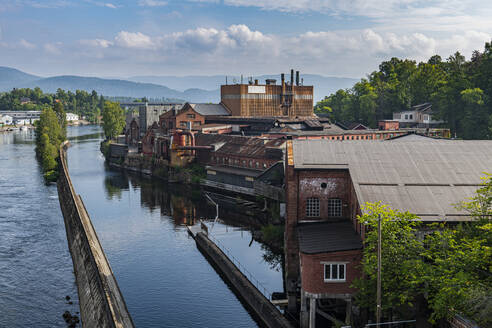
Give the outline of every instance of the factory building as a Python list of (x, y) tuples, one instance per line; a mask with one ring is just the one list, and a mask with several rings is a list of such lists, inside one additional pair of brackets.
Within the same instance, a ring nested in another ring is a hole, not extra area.
[(302, 116), (313, 116), (313, 86), (304, 86), (300, 80), (299, 71), (296, 72), (294, 82), (294, 70), (291, 70), (290, 82), (285, 81), (285, 75), (281, 73), (281, 82), (278, 86), (275, 79), (267, 79), (265, 84), (259, 84), (258, 80), (250, 80), (248, 84), (234, 84), (230, 85), (226, 84), (221, 86), (221, 103), (230, 111), (232, 116), (245, 117), (272, 117), (287, 116), (291, 117)]

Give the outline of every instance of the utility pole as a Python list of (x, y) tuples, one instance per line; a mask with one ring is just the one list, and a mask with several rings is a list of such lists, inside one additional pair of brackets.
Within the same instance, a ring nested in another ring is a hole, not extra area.
[(378, 218), (378, 240), (377, 261), (377, 307), (376, 318), (377, 328), (381, 327), (380, 326), (381, 318), (381, 246), (382, 242), (381, 231), (381, 215), (379, 215)]

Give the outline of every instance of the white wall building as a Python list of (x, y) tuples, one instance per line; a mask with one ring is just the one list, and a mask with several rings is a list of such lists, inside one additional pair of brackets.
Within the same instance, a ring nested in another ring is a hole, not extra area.
[(9, 125), (13, 124), (13, 120), (12, 116), (7, 115), (3, 114), (0, 114), (0, 125)]
[(444, 123), (444, 121), (440, 120), (434, 120), (432, 117), (433, 114), (432, 109), (432, 104), (428, 103), (418, 105), (414, 106), (409, 110), (400, 112), (393, 113), (393, 120), (400, 122), (400, 124), (404, 126), (407, 125), (432, 125)]
[(66, 115), (66, 119), (68, 122), (73, 121), (77, 121), (79, 120), (79, 116), (78, 115), (73, 113), (68, 113), (67, 111)]

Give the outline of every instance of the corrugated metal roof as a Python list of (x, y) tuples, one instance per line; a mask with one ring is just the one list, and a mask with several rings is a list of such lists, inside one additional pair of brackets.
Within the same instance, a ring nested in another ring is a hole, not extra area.
[(355, 231), (351, 223), (347, 219), (347, 221), (328, 223), (315, 223), (303, 224), (298, 226), (298, 234), (300, 251), (303, 253), (310, 254), (351, 250), (362, 249), (362, 242), (360, 236)]
[(380, 201), (396, 209), (409, 211), (429, 220), (436, 217), (445, 218), (449, 220), (463, 220), (460, 216), (466, 214), (456, 210), (453, 206), (471, 196), (481, 182), (480, 178), (484, 172), (492, 172), (492, 141), (470, 141), (423, 138), (410, 135), (407, 139), (403, 138), (392, 140), (367, 142), (363, 141), (336, 142), (325, 140), (293, 140), (294, 168), (299, 169), (319, 169), (348, 168), (360, 203)]
[(196, 112), (202, 115), (207, 116), (226, 116), (231, 114), (226, 110), (226, 108), (220, 104), (211, 104), (200, 103), (196, 104), (190, 104)]
[(215, 153), (225, 155), (249, 157), (252, 159), (259, 158), (267, 158), (266, 150), (269, 148), (280, 148), (285, 144), (285, 139), (263, 139), (252, 137), (236, 136), (221, 134), (196, 134), (196, 146), (209, 145), (220, 145), (220, 147), (216, 147)]

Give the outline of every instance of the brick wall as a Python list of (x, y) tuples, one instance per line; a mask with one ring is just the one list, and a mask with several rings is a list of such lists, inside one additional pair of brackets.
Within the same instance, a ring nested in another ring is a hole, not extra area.
[[(350, 180), (348, 170), (322, 170), (316, 171), (307, 170), (299, 172), (299, 204), (297, 214), (297, 221), (308, 219), (310, 220), (315, 219), (323, 220), (330, 219), (328, 216), (328, 208), (327, 206), (329, 198), (337, 198), (341, 199), (343, 204), (342, 209), (342, 217), (350, 217), (350, 206), (349, 208), (350, 192), (349, 186)], [(316, 197), (320, 199), (320, 218), (306, 218), (306, 200), (311, 197)]]
[[(362, 256), (362, 250), (354, 250), (350, 251), (346, 251), (317, 254), (307, 254), (301, 253), (301, 273), (302, 289), (307, 292), (315, 294), (329, 293), (332, 294), (351, 294), (355, 292), (355, 289), (351, 288), (350, 286), (355, 278), (359, 277), (361, 274), (359, 267)], [(346, 277), (345, 282), (324, 282), (324, 266), (321, 262), (347, 262), (345, 275)]]

